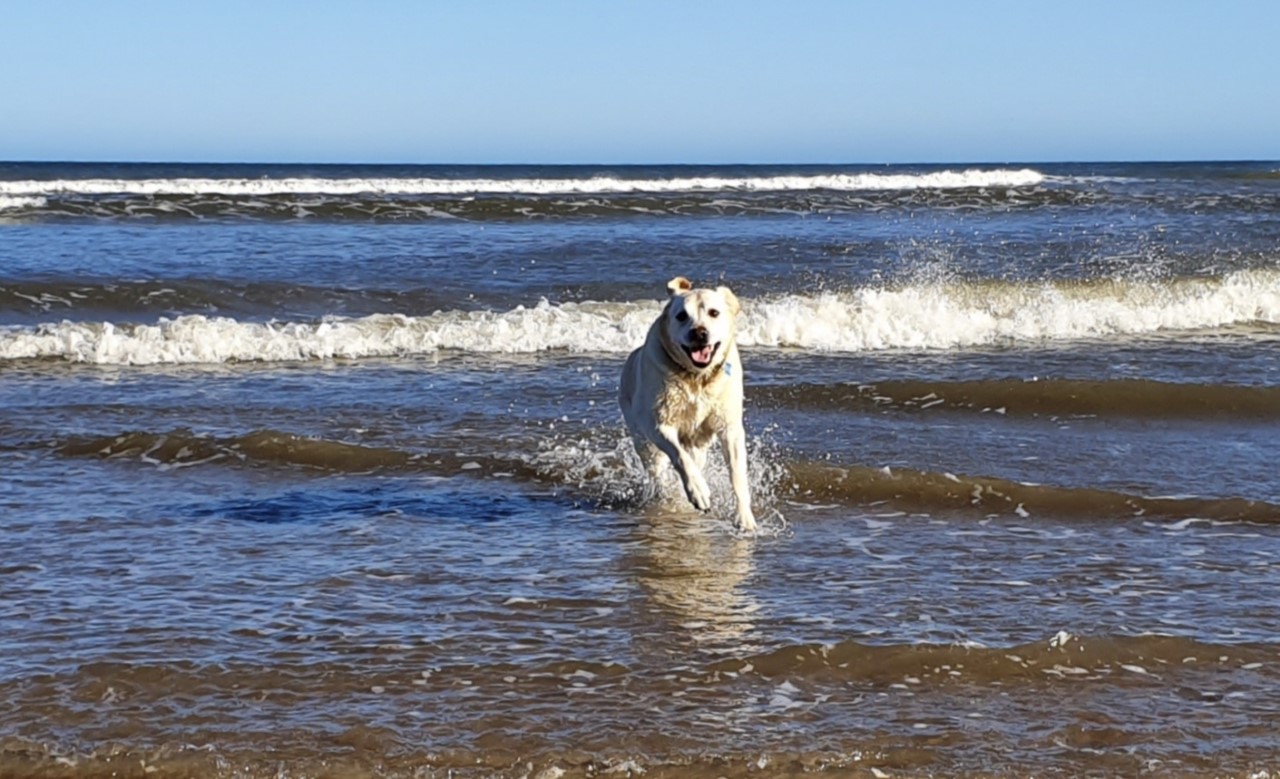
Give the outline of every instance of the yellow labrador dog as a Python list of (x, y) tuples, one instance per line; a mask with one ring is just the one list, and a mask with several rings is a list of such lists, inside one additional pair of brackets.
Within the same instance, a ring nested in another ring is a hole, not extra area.
[(671, 296), (658, 319), (651, 325), (645, 343), (629, 355), (622, 375), (619, 398), (621, 411), (650, 478), (656, 480), (663, 466), (659, 454), (666, 455), (676, 472), (692, 506), (704, 512), (711, 508), (710, 491), (703, 473), (708, 448), (713, 438), (719, 436), (729, 467), (736, 503), (738, 527), (754, 532), (756, 525), (750, 502), (745, 434), (743, 424), (743, 370), (735, 340), (735, 319), (741, 309), (736, 296), (726, 287), (695, 289), (685, 277), (676, 277), (666, 285)]

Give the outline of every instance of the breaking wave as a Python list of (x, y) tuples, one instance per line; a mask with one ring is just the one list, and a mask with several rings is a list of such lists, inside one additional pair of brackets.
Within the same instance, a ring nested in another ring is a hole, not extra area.
[(47, 202), (46, 197), (32, 196), (22, 196), (0, 195), (0, 212), (8, 210), (15, 210), (27, 208), (39, 208), (45, 206)]
[(728, 177), (714, 176), (656, 178), (629, 178), (605, 175), (577, 178), (481, 178), (473, 179), (378, 177), (346, 178), (293, 177), (289, 178), (182, 178), (132, 179), (112, 178), (0, 181), (0, 196), (83, 195), (202, 195), (254, 196), (292, 194), (354, 195), (563, 194), (604, 194), (641, 192), (746, 191), (800, 191), (821, 190), (860, 191), (1034, 186), (1046, 178), (1036, 170), (973, 170), (894, 174), (867, 173)]
[[(745, 346), (807, 349), (828, 352), (858, 352), (889, 349), (945, 349), (1207, 329), (1245, 323), (1280, 324), (1280, 272), (1254, 269), (1215, 278), (1188, 278), (1159, 282), (1114, 280), (1052, 283), (968, 282), (910, 285), (897, 288), (864, 288), (842, 293), (782, 296), (745, 301), (738, 339)], [(450, 350), (483, 353), (535, 353), (545, 351), (623, 354), (638, 346), (661, 305), (656, 301), (552, 303), (545, 301), (504, 311), (443, 311), (423, 316), (376, 314), (358, 318), (334, 317), (302, 322), (251, 322), (192, 314), (160, 319), (152, 324), (68, 321), (0, 328), (0, 360), (54, 359), (85, 363), (135, 365), (310, 360), (418, 355)]]

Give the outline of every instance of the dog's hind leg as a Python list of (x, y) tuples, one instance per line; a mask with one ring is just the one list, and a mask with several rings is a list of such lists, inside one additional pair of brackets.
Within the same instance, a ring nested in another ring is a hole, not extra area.
[(651, 442), (642, 438), (633, 438), (634, 447), (645, 475), (644, 486), (641, 498), (645, 503), (661, 497), (667, 494), (666, 483), (670, 476), (665, 455)]
[(661, 452), (651, 443), (647, 441), (636, 441), (635, 446), (647, 478), (656, 485), (660, 482), (664, 474), (664, 464)]

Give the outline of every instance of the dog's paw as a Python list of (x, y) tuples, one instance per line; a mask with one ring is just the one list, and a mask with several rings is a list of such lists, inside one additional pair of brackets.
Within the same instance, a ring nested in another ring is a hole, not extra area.
[(691, 504), (697, 509), (704, 512), (711, 510), (710, 490), (704, 478), (698, 474), (691, 474), (686, 487), (686, 494)]
[(756, 532), (758, 527), (757, 523), (751, 510), (748, 508), (738, 513), (737, 520), (737, 525), (740, 530), (752, 533)]

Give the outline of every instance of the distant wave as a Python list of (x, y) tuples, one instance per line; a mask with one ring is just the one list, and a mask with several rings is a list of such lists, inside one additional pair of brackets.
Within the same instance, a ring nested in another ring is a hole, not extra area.
[[(1088, 338), (1210, 328), (1250, 322), (1280, 323), (1280, 271), (1239, 271), (1223, 277), (1155, 282), (1106, 281), (1065, 283), (941, 283), (747, 300), (738, 336), (742, 345), (848, 352), (890, 349), (950, 349), (1009, 343)], [(147, 324), (72, 321), (0, 328), (0, 359), (58, 359), (85, 363), (137, 365), (250, 361), (287, 361), (415, 355), (451, 350), (485, 353), (535, 353), (548, 350), (624, 354), (640, 344), (660, 305), (657, 301), (563, 303), (556, 306), (545, 301), (504, 311), (443, 311), (424, 316), (379, 314), (358, 318), (331, 317), (313, 322), (244, 322), (233, 318), (184, 315)]]
[(341, 195), (375, 194), (380, 195), (553, 194), (590, 194), (719, 191), (800, 191), (819, 190), (864, 191), (977, 188), (1001, 188), (1035, 186), (1046, 178), (1034, 169), (970, 170), (903, 174), (881, 174), (873, 173), (740, 177), (705, 176), (638, 179), (604, 176), (582, 178), (460, 179), (438, 178), (257, 178), (71, 179), (0, 181), (0, 196), (89, 195), (201, 195), (252, 196), (294, 194)]
[(837, 168), (682, 167), (626, 168), (613, 171), (596, 168), (336, 168), (319, 170), (285, 166), (10, 166), (0, 171), (0, 215), (8, 220), (83, 219), (183, 221), (194, 219), (385, 221), (576, 219), (690, 216), (863, 213), (889, 209), (1010, 210), (1111, 205), (1121, 208), (1158, 208), (1198, 214), (1274, 213), (1280, 205), (1280, 194), (1256, 183), (1271, 173), (1225, 173), (1221, 178), (1195, 178), (1200, 182), (1216, 182), (1210, 188), (1160, 187), (1148, 168), (1095, 169), (1091, 166), (1043, 171), (1030, 167), (964, 168), (904, 171), (893, 167), (841, 171)]
[[(269, 280), (249, 282), (189, 278), (185, 279), (100, 281), (30, 280), (0, 281), (0, 316), (17, 314), (29, 322), (42, 321), (50, 316), (79, 319), (120, 317), (130, 321), (158, 316), (197, 312), (241, 316), (248, 314), (268, 315), (283, 308), (358, 315), (389, 310), (435, 311), (458, 303), (456, 296), (425, 286), (394, 289), (352, 289)], [(474, 308), (479, 308), (484, 294), (477, 294), (465, 301)]]
[(753, 386), (750, 395), (752, 402), (797, 409), (851, 411), (873, 408), (892, 408), (910, 411), (957, 409), (1012, 415), (1083, 416), (1126, 416), (1161, 419), (1211, 418), (1280, 419), (1280, 387), (1164, 382), (1144, 379), (1081, 380), (1061, 379), (1027, 380), (1011, 378), (989, 380), (949, 381), (895, 380), (869, 384), (805, 384)]

